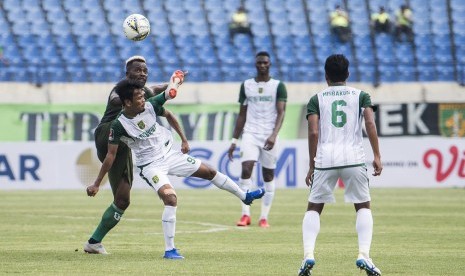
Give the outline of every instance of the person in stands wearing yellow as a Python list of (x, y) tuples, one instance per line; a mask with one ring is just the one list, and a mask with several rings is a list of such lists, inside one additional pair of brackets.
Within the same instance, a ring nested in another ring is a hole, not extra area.
[(331, 32), (337, 36), (341, 42), (347, 42), (351, 39), (350, 22), (349, 17), (347, 13), (340, 5), (336, 5), (335, 9), (334, 11), (330, 13), (330, 20)]
[(388, 14), (383, 6), (380, 6), (378, 12), (372, 14), (371, 17), (371, 21), (373, 29), (376, 33), (389, 33), (391, 24), (390, 19), (390, 15)]

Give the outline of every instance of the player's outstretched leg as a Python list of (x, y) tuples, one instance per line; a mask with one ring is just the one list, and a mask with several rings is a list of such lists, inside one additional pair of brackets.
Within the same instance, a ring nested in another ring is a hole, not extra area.
[(252, 203), (255, 199), (259, 199), (262, 198), (265, 193), (265, 190), (263, 189), (259, 189), (251, 192), (248, 191), (244, 200), (242, 200), (243, 203), (247, 205), (253, 204)]
[(356, 261), (356, 266), (361, 270), (365, 270), (368, 276), (381, 276), (381, 272), (374, 264), (370, 258), (359, 257)]
[(304, 260), (303, 260), (302, 264), (299, 270), (298, 276), (309, 276), (311, 275), (312, 269), (315, 264), (315, 260), (313, 259), (306, 259)]
[[(244, 204), (249, 205), (253, 202), (253, 200), (261, 198), (265, 193), (265, 189), (260, 189), (250, 192), (249, 191), (245, 192), (233, 181), (227, 176), (222, 173), (208, 167), (204, 166), (198, 170), (204, 169), (203, 170), (207, 169), (215, 176), (210, 180), (214, 185), (221, 189), (229, 192), (241, 199)], [(201, 177), (205, 179), (210, 179), (207, 177)], [(193, 176), (198, 176), (194, 174)]]

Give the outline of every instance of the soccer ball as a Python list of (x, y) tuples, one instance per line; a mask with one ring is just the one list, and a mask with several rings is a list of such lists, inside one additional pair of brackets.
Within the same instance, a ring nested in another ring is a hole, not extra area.
[(135, 41), (139, 41), (143, 40), (147, 37), (150, 32), (150, 23), (147, 18), (142, 15), (138, 14), (131, 14), (124, 20), (123, 25), (123, 29), (126, 37), (131, 40)]

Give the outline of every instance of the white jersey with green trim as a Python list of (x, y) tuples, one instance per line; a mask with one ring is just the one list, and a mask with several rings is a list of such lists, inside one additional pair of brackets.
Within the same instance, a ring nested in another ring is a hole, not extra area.
[(275, 79), (271, 79), (266, 82), (256, 82), (254, 78), (244, 80), (244, 90), (246, 99), (242, 105), (247, 105), (247, 116), (244, 128), (244, 132), (270, 135), (272, 133), (275, 126), (277, 115), (276, 100), (277, 102), (277, 92), (280, 81)]
[(145, 102), (145, 110), (132, 119), (128, 118), (122, 114), (118, 119), (129, 137), (123, 135), (120, 140), (128, 145), (134, 153), (135, 159), (135, 164), (138, 166), (144, 165), (163, 158), (172, 146), (173, 138), (171, 131), (159, 124), (156, 119), (157, 117), (154, 108), (151, 103)]
[(315, 168), (330, 168), (356, 165), (365, 163), (365, 155), (363, 145), (362, 124), (364, 107), (372, 104), (368, 94), (358, 89), (346, 86), (331, 86), (317, 94), (319, 110), (319, 134), (317, 151), (315, 161)]

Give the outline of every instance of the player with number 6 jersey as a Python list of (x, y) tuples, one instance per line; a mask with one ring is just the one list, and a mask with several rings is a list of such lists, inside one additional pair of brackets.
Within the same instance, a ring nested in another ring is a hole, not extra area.
[(367, 171), (363, 146), (362, 125), (363, 118), (374, 157), (373, 165), (374, 169), (374, 176), (381, 175), (382, 166), (376, 127), (373, 113), (376, 109), (372, 104), (369, 94), (355, 88), (346, 85), (346, 81), (349, 76), (349, 62), (344, 55), (337, 54), (327, 57), (325, 64), (325, 76), (328, 87), (312, 97), (307, 106), (309, 161), (309, 170), (305, 180), (310, 189), (307, 209), (302, 224), (304, 255), (304, 259), (298, 273), (299, 276), (310, 276), (315, 263), (314, 250), (316, 241), (320, 228), (320, 216), (326, 203), (336, 202), (333, 193), (337, 180), (341, 178), (345, 185), (344, 197), (346, 202), (353, 203), (356, 211), (356, 229), (358, 236), (358, 257), (355, 262), (357, 267), (370, 275), (381, 276), (381, 271), (374, 264), (369, 256), (373, 230), (373, 220), (370, 205), (371, 201)]

